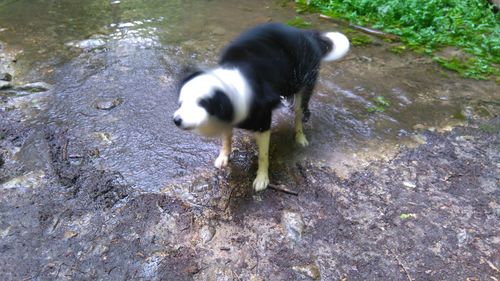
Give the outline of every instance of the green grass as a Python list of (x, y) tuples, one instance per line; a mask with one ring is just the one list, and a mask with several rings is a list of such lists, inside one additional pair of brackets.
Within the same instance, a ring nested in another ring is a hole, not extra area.
[[(297, 7), (300, 12), (307, 10), (320, 12), (334, 18), (346, 19), (353, 24), (367, 26), (400, 36), (405, 45), (410, 49), (433, 56), (436, 61), (444, 67), (457, 72), (462, 76), (477, 79), (486, 79), (492, 76), (500, 76), (500, 13), (494, 14), (486, 0), (345, 0), (296, 0)], [(461, 51), (462, 55), (447, 57), (438, 54), (440, 49), (446, 46), (451, 46)]]

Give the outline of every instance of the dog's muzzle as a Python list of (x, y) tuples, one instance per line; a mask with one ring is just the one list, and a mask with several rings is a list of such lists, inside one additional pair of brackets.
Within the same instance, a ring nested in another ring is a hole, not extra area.
[(181, 127), (182, 123), (182, 119), (178, 116), (174, 116), (173, 120), (174, 124), (178, 127)]

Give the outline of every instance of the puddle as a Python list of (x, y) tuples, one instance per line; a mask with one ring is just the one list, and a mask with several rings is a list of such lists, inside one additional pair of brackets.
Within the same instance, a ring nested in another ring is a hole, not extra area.
[[(53, 96), (47, 103), (46, 117), (33, 116), (34, 123), (54, 123), (67, 128), (74, 141), (99, 150), (100, 156), (96, 164), (99, 169), (118, 171), (137, 188), (148, 190), (161, 190), (171, 179), (211, 168), (218, 151), (218, 142), (178, 131), (169, 119), (176, 106), (175, 82), (181, 67), (187, 63), (214, 65), (219, 51), (230, 39), (249, 26), (266, 21), (285, 21), (293, 16), (293, 10), (284, 8), (276, 2), (260, 1), (234, 1), (229, 4), (224, 1), (156, 1), (145, 3), (141, 1), (82, 1), (70, 4), (62, 1), (16, 1), (3, 5), (0, 15), (0, 40), (18, 53), (15, 77), (27, 80), (44, 78), (54, 85)], [(464, 81), (445, 77), (432, 62), (412, 55), (397, 56), (379, 47), (359, 47), (353, 49), (344, 61), (324, 65), (311, 106), (312, 118), (305, 126), (311, 145), (304, 149), (293, 145), (292, 118), (290, 111), (283, 107), (275, 116), (272, 143), (272, 157), (276, 164), (306, 160), (328, 166), (344, 177), (374, 159), (386, 158), (397, 152), (400, 146), (415, 144), (415, 126), (438, 128), (463, 124), (470, 115), (491, 114), (497, 110), (499, 99), (492, 94), (499, 88), (492, 82)], [(369, 109), (377, 96), (382, 96), (391, 104), (382, 112), (369, 113)], [(120, 100), (109, 110), (97, 110), (95, 104), (103, 100)], [(235, 141), (237, 148), (249, 139), (239, 132)], [(336, 30), (337, 26), (322, 21), (321, 29)], [(316, 19), (310, 18), (316, 25), (320, 22)]]

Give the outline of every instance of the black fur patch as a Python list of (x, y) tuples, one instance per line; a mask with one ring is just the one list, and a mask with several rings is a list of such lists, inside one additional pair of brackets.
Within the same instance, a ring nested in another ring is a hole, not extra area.
[(306, 31), (280, 24), (270, 23), (260, 25), (245, 32), (229, 44), (224, 51), (219, 62), (222, 67), (235, 68), (241, 71), (252, 90), (252, 98), (248, 115), (237, 127), (254, 131), (264, 131), (269, 130), (272, 118), (272, 111), (280, 105), (280, 97), (292, 98), (295, 93), (302, 91), (304, 117), (307, 121), (309, 116), (308, 103), (313, 91), (317, 79), (322, 58), (331, 50), (332, 46), (328, 39), (323, 37), (321, 32), (313, 31)]
[(205, 98), (199, 101), (199, 105), (204, 108), (209, 114), (216, 117), (222, 121), (231, 122), (234, 117), (234, 110), (233, 105), (230, 100), (224, 92), (220, 90), (216, 90), (212, 97)]

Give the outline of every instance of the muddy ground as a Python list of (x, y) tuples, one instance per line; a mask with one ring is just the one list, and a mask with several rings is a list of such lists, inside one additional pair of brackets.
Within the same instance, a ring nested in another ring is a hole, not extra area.
[[(85, 164), (77, 167), (68, 158), (68, 139), (64, 131), (48, 126), (39, 130), (22, 126), (7, 114), (2, 113), (2, 147), (20, 148), (14, 159), (2, 152), (1, 218), (0, 275), (2, 280), (326, 280), (496, 280), (500, 277), (499, 234), (500, 210), (498, 134), (499, 120), (477, 126), (459, 127), (448, 133), (423, 132), (426, 143), (414, 148), (405, 148), (388, 161), (376, 161), (345, 179), (341, 179), (329, 168), (316, 165), (312, 162), (296, 162), (279, 175), (273, 174), (285, 186), (297, 192), (298, 196), (270, 190), (256, 195), (252, 193), (245, 166), (255, 161), (254, 157), (236, 156), (230, 172), (213, 172), (197, 177), (189, 186), (188, 200), (174, 194), (184, 188), (173, 184), (158, 192), (139, 192), (124, 182), (120, 174), (97, 170), (89, 165), (96, 156), (94, 151), (81, 150), (81, 160)], [(38, 150), (37, 165), (40, 169), (33, 172), (23, 160), (25, 150)]]
[[(296, 16), (294, 11), (274, 1), (187, 1), (158, 3), (138, 1), (107, 2), (92, 0), (69, 4), (64, 1), (14, 1), (0, 5), (0, 146), (0, 280), (422, 280), (500, 280), (500, 152), (499, 86), (493, 81), (468, 81), (438, 67), (429, 57), (409, 53), (397, 54), (390, 51), (396, 45), (372, 37), (367, 45), (355, 46), (344, 61), (324, 66), (311, 106), (313, 114), (304, 128), (311, 144), (305, 150), (293, 145), (291, 114), (285, 105), (277, 112), (272, 127), (270, 180), (279, 189), (288, 189), (292, 194), (270, 189), (256, 195), (250, 188), (256, 169), (256, 149), (250, 134), (237, 131), (229, 169), (217, 170), (211, 165), (218, 151), (218, 142), (177, 131), (170, 119), (176, 106), (175, 81), (184, 64), (193, 63), (208, 66), (215, 64), (219, 49), (243, 29), (260, 22), (275, 21), (283, 22)], [(320, 30), (343, 30), (338, 25), (318, 20), (316, 15), (302, 15)], [(380, 112), (370, 112), (378, 95), (391, 103)], [(345, 31), (352, 38), (358, 35)]]

